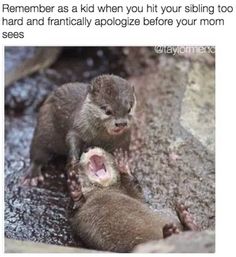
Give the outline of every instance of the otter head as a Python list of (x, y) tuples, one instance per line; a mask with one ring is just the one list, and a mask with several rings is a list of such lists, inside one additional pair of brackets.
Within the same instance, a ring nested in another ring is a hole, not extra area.
[(130, 127), (134, 113), (135, 105), (136, 100), (133, 86), (130, 85), (127, 80), (123, 79), (120, 77), (113, 75), (101, 75), (92, 80), (89, 88), (89, 92), (88, 96), (89, 102), (93, 104), (93, 114), (97, 120), (100, 120), (102, 124), (110, 135), (120, 135)]
[(91, 148), (86, 152), (82, 154), (79, 165), (79, 178), (81, 186), (82, 191), (83, 195), (89, 192), (97, 186), (100, 187), (108, 187), (113, 185), (117, 183), (120, 179), (120, 175), (115, 163), (114, 158), (112, 155), (100, 148), (96, 147), (95, 148)]

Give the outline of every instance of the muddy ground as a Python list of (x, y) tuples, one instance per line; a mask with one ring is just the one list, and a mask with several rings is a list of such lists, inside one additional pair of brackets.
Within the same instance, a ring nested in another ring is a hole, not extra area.
[(153, 48), (69, 48), (63, 50), (56, 62), (50, 67), (22, 79), (8, 86), (5, 90), (5, 237), (14, 239), (28, 240), (53, 244), (74, 246), (78, 244), (73, 239), (67, 218), (67, 210), (69, 199), (66, 186), (66, 181), (63, 160), (55, 160), (45, 168), (46, 178), (45, 184), (37, 188), (23, 187), (20, 180), (24, 175), (29, 164), (29, 149), (38, 109), (49, 92), (63, 83), (71, 81), (88, 81), (95, 76), (102, 73), (112, 73), (125, 77), (134, 84), (138, 98), (137, 118), (132, 140), (133, 168), (144, 190), (146, 199), (152, 208), (156, 210), (165, 209), (169, 213), (175, 214), (174, 207), (176, 201), (183, 201), (188, 205), (202, 229), (215, 229), (215, 174), (214, 139), (214, 56), (208, 54), (178, 55), (156, 54)]

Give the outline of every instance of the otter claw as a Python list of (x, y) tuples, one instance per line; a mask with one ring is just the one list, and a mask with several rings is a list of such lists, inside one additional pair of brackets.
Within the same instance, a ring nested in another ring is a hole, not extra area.
[(37, 177), (33, 177), (27, 176), (23, 179), (22, 184), (24, 186), (38, 186), (38, 184), (44, 182), (44, 177), (41, 175)]
[(185, 229), (186, 230), (190, 230), (195, 231), (199, 230), (199, 226), (196, 223), (193, 217), (190, 212), (189, 212), (187, 207), (182, 203), (178, 204), (177, 203), (176, 210), (177, 214), (181, 222)]
[(166, 224), (163, 228), (163, 237), (165, 238), (170, 236), (174, 234), (179, 234), (180, 232), (176, 225), (175, 225), (172, 223), (168, 224)]
[(128, 155), (128, 153), (126, 150), (125, 152), (121, 149), (116, 149), (114, 153), (115, 159), (116, 159), (116, 163), (118, 167), (120, 172), (123, 173), (125, 173), (131, 176), (132, 176), (129, 166), (130, 162)]

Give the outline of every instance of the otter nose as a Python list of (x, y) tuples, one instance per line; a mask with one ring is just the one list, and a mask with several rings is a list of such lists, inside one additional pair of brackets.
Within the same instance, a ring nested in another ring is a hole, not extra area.
[(120, 128), (125, 127), (127, 126), (127, 122), (123, 122), (125, 121), (121, 122), (115, 122), (115, 126)]

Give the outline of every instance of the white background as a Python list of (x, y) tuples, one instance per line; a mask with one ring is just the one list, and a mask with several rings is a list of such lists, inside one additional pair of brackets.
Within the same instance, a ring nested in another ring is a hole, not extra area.
[[(15, 31), (25, 30), (25, 39), (12, 39), (4, 40), (0, 38), (1, 46), (0, 50), (1, 70), (1, 102), (2, 106), (1, 113), (1, 181), (1, 204), (2, 208), (0, 220), (1, 220), (2, 232), (1, 248), (3, 253), (4, 241), (4, 197), (3, 193), (4, 185), (4, 82), (4, 61), (3, 54), (5, 45), (24, 46), (116, 46), (129, 46), (182, 45), (216, 45), (216, 207), (217, 211), (216, 216), (216, 249), (217, 255), (231, 256), (235, 253), (236, 246), (235, 225), (236, 181), (235, 177), (236, 171), (236, 136), (235, 138), (236, 130), (235, 122), (236, 112), (236, 78), (236, 56), (235, 52), (236, 42), (236, 31), (235, 27), (236, 23), (236, 9), (235, 0), (218, 0), (198, 1), (194, 0), (190, 1), (185, 0), (165, 1), (156, 1), (134, 0), (118, 1), (116, 0), (111, 3), (115, 5), (135, 4), (137, 5), (147, 3), (177, 5), (194, 3), (211, 4), (233, 5), (235, 10), (233, 15), (225, 14), (225, 26), (221, 27), (192, 27), (172, 28), (158, 27), (121, 28), (109, 27), (104, 29), (92, 28), (71, 28), (66, 27), (50, 28), (41, 27), (33, 28), (9, 28), (9, 30)], [(96, 1), (86, 0), (82, 1), (76, 0), (65, 1), (59, 0), (23, 0), (19, 1), (7, 0), (2, 0), (1, 3), (21, 5), (33, 4), (62, 5), (68, 4), (75, 5), (90, 3), (106, 4), (111, 2), (102, 0)], [(3, 15), (9, 18), (17, 18), (16, 14)], [(182, 15), (168, 16), (174, 18), (180, 18)], [(34, 15), (34, 17), (40, 18), (42, 14)], [(112, 14), (111, 16), (119, 17), (119, 14)], [(160, 16), (157, 14), (152, 14), (152, 16)], [(20, 17), (24, 14), (17, 14)], [(26, 14), (32, 17), (33, 14)], [(93, 17), (93, 13), (88, 15)], [(109, 17), (109, 14), (103, 16)]]

